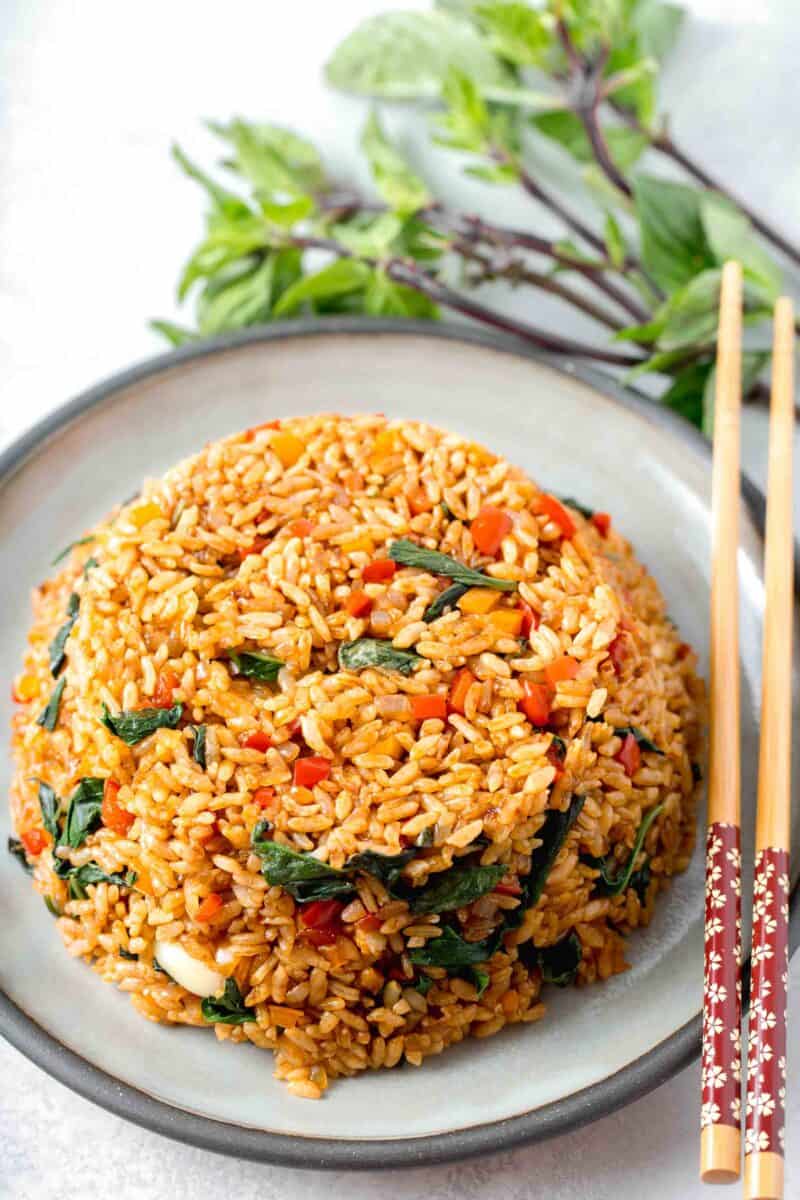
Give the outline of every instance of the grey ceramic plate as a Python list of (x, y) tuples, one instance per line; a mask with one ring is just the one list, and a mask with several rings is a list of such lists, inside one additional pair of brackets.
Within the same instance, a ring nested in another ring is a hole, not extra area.
[[(53, 553), (152, 475), (216, 437), (272, 417), (314, 411), (375, 411), (432, 421), (485, 443), (523, 466), (548, 487), (609, 511), (662, 584), (673, 619), (705, 655), (709, 561), (709, 460), (706, 446), (689, 428), (589, 372), (562, 370), (519, 349), (460, 331), (403, 324), (337, 322), (274, 327), (165, 356), (118, 376), (65, 406), (0, 457), (0, 604), (0, 673), (8, 681), (18, 668), (28, 617), (28, 589), (47, 572)], [(167, 1135), (227, 1153), (300, 1166), (407, 1166), (489, 1151), (554, 1134), (601, 1115), (656, 1086), (698, 1053), (702, 944), (702, 860), (698, 851), (689, 871), (674, 883), (649, 929), (630, 940), (630, 972), (590, 991), (550, 994), (547, 1020), (455, 1048), (421, 1068), (369, 1074), (334, 1085), (320, 1104), (294, 1099), (272, 1077), (270, 1056), (249, 1047), (222, 1045), (206, 1032), (151, 1025), (137, 1016), (126, 998), (64, 953), (50, 917), (9, 856), (1, 855), (0, 1027), (9, 1040), (58, 1079), (111, 1110)], [(752, 826), (762, 605), (760, 514), (757, 503), (743, 505), (741, 556), (744, 797), (745, 827)], [(5, 687), (0, 698), (0, 738), (6, 743), (9, 705)], [(10, 769), (5, 745), (0, 751), (0, 775), (5, 783)], [(0, 833), (9, 832), (6, 811), (1, 812)]]

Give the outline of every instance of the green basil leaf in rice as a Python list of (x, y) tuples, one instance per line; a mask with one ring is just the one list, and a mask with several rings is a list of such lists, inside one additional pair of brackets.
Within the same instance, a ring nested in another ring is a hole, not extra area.
[(51, 673), (54, 678), (58, 677), (66, 662), (66, 656), (65, 649), (67, 640), (78, 618), (80, 599), (77, 593), (72, 593), (69, 598), (67, 606), (67, 619), (58, 630), (49, 647), (49, 662)]
[(48, 731), (53, 732), (57, 723), (59, 714), (61, 701), (66, 682), (66, 678), (62, 677), (56, 685), (47, 704), (35, 722)]
[(568, 496), (561, 496), (559, 499), (561, 503), (574, 509), (580, 513), (585, 519), (590, 520), (594, 514), (594, 510), (582, 504), (572, 497)]
[(480, 998), (489, 986), (490, 980), (490, 974), (473, 966), (469, 966), (465, 968), (460, 977), (475, 987), (478, 999)]
[(228, 657), (239, 675), (260, 681), (274, 683), (277, 679), (279, 672), (286, 665), (283, 661), (265, 652), (240, 650), (228, 652)]
[(409, 961), (418, 966), (432, 966), (444, 968), (449, 972), (460, 972), (463, 968), (488, 961), (500, 946), (502, 931), (498, 930), (488, 937), (478, 942), (468, 942), (448, 926), (439, 937), (430, 939), (424, 946), (409, 951)]
[(354, 894), (354, 886), (346, 873), (329, 866), (310, 854), (298, 852), (285, 845), (272, 841), (263, 835), (272, 829), (268, 821), (261, 821), (254, 827), (251, 839), (252, 850), (262, 859), (262, 872), (269, 885), (280, 886), (300, 903)]
[(642, 866), (631, 874), (628, 884), (628, 889), (632, 889), (637, 895), (642, 906), (646, 903), (647, 893), (652, 876), (649, 860), (646, 859)]
[(354, 641), (341, 643), (338, 652), (338, 660), (340, 667), (344, 670), (358, 671), (370, 668), (396, 671), (408, 676), (423, 659), (413, 651), (395, 649), (389, 640), (361, 638)]
[(56, 904), (52, 897), (45, 895), (43, 899), (45, 905), (48, 910), (54, 917), (58, 918), (62, 916), (62, 911)]
[(256, 1022), (256, 1010), (246, 1007), (238, 985), (234, 979), (228, 978), (225, 983), (223, 994), (218, 997), (205, 997), (201, 1003), (201, 1009), (204, 1020), (209, 1023), (235, 1025)]
[(121, 946), (118, 951), (119, 957), (125, 960), (130, 961), (138, 961), (138, 955), (129, 951)]
[(25, 872), (29, 874), (33, 873), (33, 867), (29, 862), (23, 844), (19, 839), (12, 837), (8, 837), (7, 842), (7, 850), (19, 863)]
[(468, 588), (473, 587), (493, 588), (497, 590), (508, 591), (516, 590), (518, 585), (516, 581), (497, 578), (471, 568), (448, 555), (422, 547), (407, 539), (400, 539), (389, 546), (389, 557), (400, 565), (416, 568), (435, 575), (448, 577)]
[(69, 554), (74, 548), (83, 545), (90, 543), (96, 540), (95, 535), (88, 535), (70, 543), (58, 553), (51, 563), (52, 566), (59, 565)]
[(104, 882), (127, 888), (132, 888), (136, 882), (137, 874), (131, 870), (124, 873), (106, 873), (94, 862), (90, 862), (80, 867), (72, 868), (67, 876), (71, 899), (85, 899), (87, 894), (85, 890), (87, 886)]
[(101, 818), (101, 809), (105, 779), (84, 776), (79, 782), (69, 801), (64, 830), (59, 840), (61, 845), (77, 848), (85, 841), (86, 837), (98, 828)]
[(581, 943), (576, 933), (572, 931), (551, 946), (539, 947), (529, 942), (519, 947), (519, 957), (529, 969), (540, 969), (543, 982), (550, 983), (560, 987), (565, 987), (574, 982), (583, 953)]
[(485, 866), (456, 865), (434, 876), (427, 884), (409, 893), (409, 905), (415, 913), (436, 913), (458, 909), (470, 904), (492, 890), (506, 873), (507, 868), (501, 865)]
[(100, 565), (97, 559), (92, 556), (90, 556), (83, 565), (83, 578), (85, 579), (88, 575), (89, 571), (99, 566)]
[(177, 703), (169, 708), (147, 708), (125, 711), (112, 715), (104, 704), (101, 723), (112, 733), (131, 747), (161, 728), (175, 729), (179, 723), (183, 712), (183, 704)]
[(193, 738), (192, 756), (195, 762), (200, 766), (202, 770), (206, 770), (206, 724), (192, 726)]
[(455, 515), (445, 500), (440, 500), (440, 508), (445, 518), (449, 521), (457, 519)]
[(345, 864), (345, 869), (347, 873), (363, 872), (377, 879), (391, 892), (406, 864), (416, 856), (416, 850), (412, 848), (393, 855), (386, 855), (371, 851), (364, 851), (350, 857)]
[[(640, 824), (633, 847), (624, 865), (620, 869), (618, 861), (611, 852), (602, 859), (587, 855), (582, 855), (582, 861), (600, 872), (595, 884), (595, 890), (598, 895), (607, 896), (621, 895), (631, 884), (636, 860), (642, 849), (646, 835), (653, 823), (665, 807), (662, 802), (647, 813)], [(638, 887), (646, 887), (649, 882), (649, 870), (647, 880), (642, 877), (638, 881)]]
[(530, 869), (526, 876), (521, 877), (522, 893), (520, 906), (507, 914), (506, 923), (507, 928), (517, 928), (522, 922), (525, 912), (538, 902), (556, 858), (584, 805), (584, 796), (573, 796), (566, 811), (549, 810), (542, 825), (535, 835), (541, 844), (532, 851)]
[(469, 590), (468, 586), (462, 583), (453, 583), (441, 592), (439, 596), (427, 607), (423, 614), (423, 621), (430, 623), (440, 617), (449, 608), (455, 606), (458, 600)]
[(567, 749), (567, 744), (565, 740), (557, 734), (553, 734), (552, 737), (551, 745), (560, 761), (565, 760)]
[(664, 752), (656, 746), (653, 742), (639, 727), (631, 725), (631, 726), (616, 727), (614, 731), (616, 735), (622, 738), (632, 734), (641, 750), (652, 752), (660, 756), (664, 756)]
[(59, 819), (61, 804), (60, 800), (55, 791), (50, 785), (38, 779), (38, 799), (44, 827), (51, 835), (55, 846), (60, 838), (60, 826)]
[(412, 984), (410, 986), (422, 996), (426, 995), (435, 982), (431, 976), (422, 973), (417, 980)]

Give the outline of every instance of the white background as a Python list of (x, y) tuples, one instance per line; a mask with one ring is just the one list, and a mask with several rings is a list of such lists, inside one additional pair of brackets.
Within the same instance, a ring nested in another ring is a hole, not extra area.
[[(291, 125), (318, 141), (335, 176), (366, 185), (356, 143), (364, 105), (326, 91), (319, 70), (338, 39), (364, 16), (394, 6), (378, 0), (226, 0), (0, 0), (0, 445), (84, 386), (163, 347), (145, 327), (148, 317), (177, 315), (172, 300), (176, 273), (202, 228), (202, 198), (176, 171), (167, 154), (173, 138), (206, 162), (214, 148), (200, 121), (237, 114)], [(525, 1197), (637, 1200), (688, 1199), (710, 1194), (696, 1182), (699, 1070), (692, 1068), (638, 1103), (579, 1132), (505, 1156), (444, 1168), (377, 1174), (295, 1172), (228, 1160), (148, 1134), (91, 1106), (55, 1083), (4, 1044), (0, 1044), (0, 1198), (47, 1200), (60, 1194), (182, 1200), (224, 1197), (294, 1200), (389, 1197), (399, 1200), (521, 1200)], [(664, 80), (664, 96), (679, 139), (713, 171), (798, 240), (800, 236), (800, 158), (797, 143), (800, 85), (796, 0), (689, 0), (692, 17)], [(419, 117), (398, 109), (388, 118), (433, 186), (463, 206), (549, 233), (548, 219), (528, 201), (461, 180), (443, 154), (430, 154)], [(800, 1199), (800, 1054), (790, 1055), (787, 1197)], [(766, 427), (762, 412), (746, 416), (743, 458), (749, 471), (762, 482)], [(517, 294), (509, 305), (544, 320), (557, 315), (562, 332), (587, 333), (580, 321), (530, 295)], [(792, 1048), (800, 1026), (800, 954), (791, 969)], [(563, 170), (548, 158), (546, 170)]]

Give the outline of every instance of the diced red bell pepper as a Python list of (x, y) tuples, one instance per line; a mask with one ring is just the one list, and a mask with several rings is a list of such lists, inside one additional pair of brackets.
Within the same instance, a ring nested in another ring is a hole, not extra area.
[(591, 519), (594, 525), (603, 538), (607, 537), (611, 526), (611, 518), (609, 514), (604, 512), (595, 512)]
[(392, 579), (398, 568), (396, 563), (392, 559), (385, 558), (371, 562), (364, 567), (362, 574), (364, 582), (385, 582)]
[(179, 676), (170, 668), (164, 668), (158, 676), (153, 697), (153, 707), (160, 708), (170, 708), (173, 703), (173, 693), (180, 685)]
[(382, 924), (382, 918), (376, 913), (369, 913), (356, 922), (357, 928), (365, 932), (375, 932), (379, 930)]
[(446, 719), (447, 715), (447, 698), (439, 693), (430, 695), (420, 695), (411, 697), (411, 708), (414, 719), (421, 721), (431, 718)]
[(625, 660), (627, 657), (627, 649), (624, 636), (620, 634), (615, 637), (609, 645), (608, 650), (609, 656), (616, 674), (620, 674)]
[(639, 769), (641, 765), (641, 751), (634, 734), (628, 733), (623, 740), (622, 747), (615, 757), (617, 761), (621, 763), (628, 777), (633, 777)]
[(348, 614), (357, 618), (367, 615), (371, 610), (373, 603), (372, 599), (363, 591), (355, 590), (349, 595), (345, 603), (345, 608)]
[(245, 559), (251, 555), (259, 555), (270, 542), (270, 538), (263, 536), (257, 536), (249, 546), (237, 549), (236, 553), (239, 563), (243, 563)]
[(523, 697), (521, 703), (521, 708), (529, 720), (534, 726), (541, 727), (546, 726), (550, 717), (550, 707), (553, 696), (553, 690), (550, 684), (544, 683), (534, 683), (527, 680), (523, 682)]
[(202, 901), (195, 915), (195, 919), (199, 922), (203, 923), (209, 921), (219, 912), (223, 905), (223, 899), (220, 894), (212, 892)]
[(545, 516), (559, 526), (564, 538), (571, 538), (575, 535), (576, 529), (575, 523), (563, 504), (555, 497), (547, 493), (542, 493), (535, 500), (532, 506), (534, 513)]
[(135, 816), (118, 802), (118, 793), (120, 789), (120, 784), (112, 778), (107, 778), (104, 783), (103, 796), (101, 807), (101, 821), (104, 826), (121, 836), (126, 836), (134, 822)]
[(493, 890), (497, 894), (515, 897), (522, 895), (522, 888), (518, 880), (508, 880), (497, 884)]
[(253, 801), (260, 807), (264, 809), (272, 809), (275, 799), (275, 790), (271, 787), (260, 787), (255, 790), (253, 794)]
[(253, 749), (264, 753), (273, 745), (272, 741), (268, 734), (264, 731), (258, 730), (249, 735), (242, 743), (244, 748)]
[(495, 556), (499, 550), (503, 539), (511, 530), (513, 526), (512, 519), (508, 513), (498, 507), (490, 505), (485, 505), (471, 523), (470, 529), (475, 546), (484, 555)]
[(311, 521), (304, 518), (300, 518), (290, 523), (287, 528), (291, 536), (304, 537), (308, 536), (312, 532), (313, 526)]
[(456, 674), (451, 685), (448, 698), (448, 704), (449, 710), (463, 715), (465, 710), (466, 697), (472, 685), (475, 681), (475, 677), (468, 668), (462, 668)]
[(317, 784), (327, 779), (330, 773), (331, 763), (329, 759), (316, 755), (312, 755), (296, 760), (294, 768), (294, 785), (311, 789)]
[(20, 839), (27, 853), (33, 856), (40, 854), (47, 844), (47, 837), (44, 831), (40, 829), (32, 829), (21, 833)]
[(539, 623), (539, 615), (525, 602), (520, 600), (519, 607), (523, 614), (520, 632), (523, 637), (528, 638), (532, 630), (538, 629)]

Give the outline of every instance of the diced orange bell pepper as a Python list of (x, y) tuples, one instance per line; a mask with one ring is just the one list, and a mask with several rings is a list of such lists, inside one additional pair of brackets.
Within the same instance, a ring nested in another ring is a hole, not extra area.
[(580, 664), (573, 658), (563, 655), (544, 668), (544, 672), (547, 682), (554, 686), (560, 682), (570, 680), (575, 678), (580, 668)]

